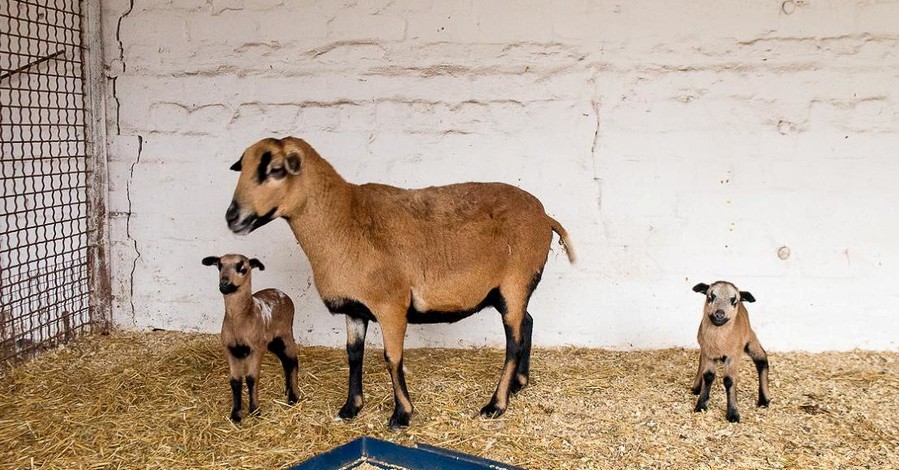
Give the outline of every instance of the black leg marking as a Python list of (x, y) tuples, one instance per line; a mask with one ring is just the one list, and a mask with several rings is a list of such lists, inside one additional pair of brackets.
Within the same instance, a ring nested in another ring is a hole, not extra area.
[(231, 355), (235, 358), (239, 359), (243, 359), (249, 356), (252, 350), (248, 345), (241, 343), (237, 343), (233, 345), (229, 345), (227, 349)]
[(518, 371), (511, 385), (510, 392), (515, 394), (528, 385), (529, 381), (529, 376), (531, 349), (532, 342), (533, 320), (532, 316), (526, 312), (522, 327), (522, 332), (523, 342), (521, 356), (518, 367)]
[(248, 414), (258, 414), (258, 404), (255, 398), (255, 393), (256, 378), (251, 375), (247, 375), (245, 379), (246, 381), (248, 391), (249, 399)]
[(268, 345), (268, 350), (275, 354), (281, 362), (285, 380), (285, 386), (288, 404), (293, 405), (297, 403), (298, 399), (293, 386), (292, 378), (298, 367), (298, 361), (297, 357), (292, 357), (288, 355), (286, 346), (282, 338), (276, 336)]
[(351, 419), (357, 416), (362, 407), (363, 401), (362, 378), (362, 372), (365, 344), (363, 339), (350, 343), (348, 342), (346, 347), (349, 367), (348, 393), (347, 400), (340, 410), (338, 416), (342, 419)]
[[(396, 405), (394, 411), (389, 421), (389, 425), (390, 429), (397, 430), (408, 426), (411, 418), (412, 410), (405, 410), (400, 407), (401, 400), (395, 389), (394, 396), (395, 403)], [(406, 401), (411, 402), (405, 380), (403, 368), (403, 362), (402, 358), (396, 366), (392, 366), (389, 360), (387, 361), (391, 374), (396, 374), (396, 382), (400, 388), (399, 393), (406, 397)], [(387, 359), (386, 352), (385, 359)]]
[(696, 405), (694, 411), (697, 412), (703, 411), (707, 409), (707, 403), (709, 399), (710, 392), (711, 386), (715, 378), (715, 373), (711, 371), (703, 373), (703, 383), (699, 398)]
[(510, 383), (506, 385), (504, 397), (499, 397), (504, 384), (499, 384), (489, 403), (482, 408), (480, 412), (481, 416), (489, 418), (499, 418), (505, 411), (507, 406), (500, 406), (501, 399), (504, 404), (508, 405), (508, 398), (517, 374), (523, 349), (524, 339), (520, 330), (520, 339), (519, 343), (514, 340), (512, 328), (504, 323), (504, 328), (506, 335), (507, 342), (506, 347), (506, 356), (503, 369), (505, 370), (511, 363), (514, 367)]
[(241, 417), (240, 413), (242, 404), (242, 383), (241, 379), (229, 379), (232, 393), (232, 409), (230, 419), (234, 422), (238, 423), (241, 421)]
[(767, 359), (761, 359), (757, 360), (753, 359), (759, 378), (759, 395), (757, 403), (757, 407), (767, 407), (770, 402), (770, 398), (767, 394), (763, 384), (767, 380), (767, 376), (769, 367)]
[(729, 422), (735, 423), (740, 421), (740, 416), (737, 409), (736, 400), (736, 392), (734, 388), (734, 380), (729, 376), (724, 376), (723, 381), (727, 397), (727, 408), (726, 417)]

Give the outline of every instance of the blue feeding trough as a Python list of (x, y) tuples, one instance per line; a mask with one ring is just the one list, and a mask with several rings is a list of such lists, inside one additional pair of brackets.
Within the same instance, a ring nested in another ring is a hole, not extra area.
[(438, 470), (478, 470), (482, 469), (503, 470), (525, 470), (521, 468), (482, 458), (424, 444), (418, 444), (414, 447), (407, 447), (381, 440), (368, 437), (361, 437), (291, 467), (291, 470), (324, 470), (353, 469), (364, 464), (383, 469)]

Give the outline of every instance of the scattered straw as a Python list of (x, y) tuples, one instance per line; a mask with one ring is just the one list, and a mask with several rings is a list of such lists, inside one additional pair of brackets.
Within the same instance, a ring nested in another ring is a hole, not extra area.
[(894, 468), (899, 460), (899, 353), (771, 354), (771, 408), (755, 409), (754, 369), (748, 359), (741, 367), (739, 404), (743, 422), (735, 425), (724, 421), (724, 388), (717, 381), (708, 413), (692, 413), (695, 398), (689, 392), (697, 357), (696, 351), (673, 350), (624, 352), (569, 348), (533, 351), (532, 385), (513, 398), (508, 413), (497, 421), (478, 418), (477, 412), (493, 391), (503, 356), (500, 350), (410, 350), (407, 355), (407, 379), (416, 410), (409, 430), (391, 433), (385, 425), (392, 408), (392, 395), (380, 351), (368, 350), (365, 359), (365, 409), (353, 422), (334, 422), (333, 418), (345, 397), (347, 367), (343, 350), (304, 347), (300, 353), (300, 403), (292, 409), (283, 404), (281, 369), (272, 357), (266, 360), (260, 384), (261, 416), (236, 427), (227, 420), (230, 399), (226, 364), (215, 336), (162, 333), (124, 333), (90, 337), (9, 370), (0, 385), (0, 466), (57, 468), (160, 467), (171, 468), (276, 467), (298, 462), (364, 434), (408, 445), (419, 441), (530, 468), (843, 468), (847, 467)]

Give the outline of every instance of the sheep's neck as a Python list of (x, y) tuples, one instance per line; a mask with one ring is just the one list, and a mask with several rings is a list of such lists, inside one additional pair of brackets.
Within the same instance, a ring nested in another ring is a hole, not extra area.
[(242, 286), (235, 292), (224, 296), (226, 315), (234, 318), (253, 313), (253, 298), (251, 294), (251, 290), (249, 285)]
[(317, 192), (308, 196), (302, 209), (289, 217), (289, 224), (296, 238), (315, 271), (335, 262), (333, 258), (334, 254), (346, 254), (344, 247), (350, 246), (354, 237), (358, 237), (358, 230), (354, 229), (356, 223), (352, 217), (353, 203), (353, 196), (356, 186), (343, 180), (332, 168), (327, 168), (331, 171), (320, 175), (323, 184), (316, 184)]

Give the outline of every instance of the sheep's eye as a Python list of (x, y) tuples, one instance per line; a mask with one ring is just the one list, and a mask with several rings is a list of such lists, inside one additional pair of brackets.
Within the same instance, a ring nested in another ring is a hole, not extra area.
[(710, 303), (714, 301), (716, 297), (715, 294), (710, 294), (708, 297), (708, 298), (707, 302)]
[(731, 297), (730, 301), (732, 306), (735, 306), (737, 302), (737, 298), (735, 297)]
[(246, 270), (246, 268), (243, 262), (240, 262), (236, 267), (236, 271), (241, 274), (245, 274)]
[(286, 175), (286, 169), (283, 167), (275, 167), (270, 170), (269, 175), (270, 176), (274, 179), (279, 179), (277, 180), (283, 179)]

